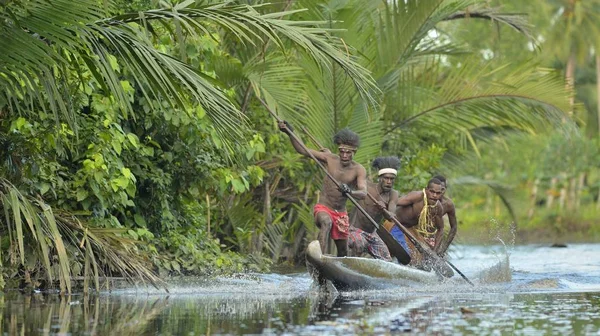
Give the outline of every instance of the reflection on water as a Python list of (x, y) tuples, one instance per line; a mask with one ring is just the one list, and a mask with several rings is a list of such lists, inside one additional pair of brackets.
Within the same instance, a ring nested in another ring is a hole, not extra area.
[(79, 296), (61, 297), (57, 295), (21, 295), (17, 293), (8, 293), (2, 297), (2, 331), (10, 335), (63, 334), (103, 334), (138, 335), (144, 333), (150, 322), (154, 321), (167, 305), (167, 301), (163, 298), (153, 298), (141, 297), (136, 299), (126, 300), (116, 299), (110, 296), (100, 297), (91, 297)]
[(11, 335), (61, 334), (118, 335), (160, 335), (290, 333), (308, 335), (318, 333), (340, 334), (404, 332), (422, 334), (517, 334), (540, 334), (578, 335), (597, 334), (600, 330), (600, 293), (547, 292), (541, 293), (489, 294), (472, 292), (455, 294), (436, 293), (432, 295), (372, 295), (375, 293), (345, 293), (335, 296), (318, 295), (313, 293), (296, 297), (277, 297), (201, 295), (105, 295), (86, 298), (75, 296), (64, 298), (54, 295), (40, 295), (26, 296), (14, 293), (2, 297), (2, 332)]
[(437, 286), (406, 287), (381, 291), (366, 291), (325, 295), (314, 290), (311, 279), (306, 273), (287, 275), (246, 275), (229, 279), (184, 279), (172, 284), (169, 293), (145, 289), (126, 289), (94, 296), (22, 295), (18, 293), (8, 293), (0, 297), (0, 306), (2, 310), (1, 329), (4, 334), (13, 335), (61, 334), (86, 335), (165, 335), (252, 334), (282, 333), (307, 335), (322, 334), (385, 334), (394, 333), (451, 335), (462, 334), (487, 335), (538, 335), (545, 334), (568, 335), (594, 335), (600, 332), (600, 245), (572, 247), (555, 251), (544, 247), (519, 247), (511, 252), (510, 265), (512, 276), (488, 283), (477, 278), (481, 271), (498, 266), (498, 258), (491, 258), (492, 252), (475, 246), (464, 254), (470, 257), (456, 260), (455, 264), (478, 285), (474, 289), (459, 278)]

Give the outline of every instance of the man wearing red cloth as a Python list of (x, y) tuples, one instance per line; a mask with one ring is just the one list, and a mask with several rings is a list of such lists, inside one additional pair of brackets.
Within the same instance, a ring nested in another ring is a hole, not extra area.
[[(339, 155), (327, 152), (308, 149), (309, 153), (303, 145), (290, 136), (291, 143), (297, 152), (307, 157), (311, 154), (325, 166), (329, 174), (340, 184), (340, 188), (326, 175), (324, 179), (319, 201), (314, 208), (314, 216), (316, 224), (320, 229), (318, 238), (322, 251), (326, 253), (330, 235), (337, 247), (337, 257), (345, 257), (348, 252), (347, 242), (349, 233), (349, 221), (346, 209), (347, 194), (359, 200), (366, 197), (367, 188), (366, 171), (364, 167), (352, 159), (360, 143), (359, 135), (346, 128), (341, 130), (333, 137), (333, 141), (338, 147)], [(292, 131), (288, 122), (282, 121), (277, 124), (281, 131), (289, 135)]]

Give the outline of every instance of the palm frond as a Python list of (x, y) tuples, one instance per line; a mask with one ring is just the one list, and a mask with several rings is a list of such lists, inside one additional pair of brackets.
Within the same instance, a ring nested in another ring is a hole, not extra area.
[[(327, 22), (317, 21), (293, 21), (280, 19), (285, 16), (289, 16), (304, 10), (296, 10), (263, 14), (257, 12), (257, 6), (231, 5), (225, 3), (216, 5), (194, 6), (189, 2), (174, 6), (174, 10), (164, 10), (148, 11), (144, 13), (144, 20), (179, 20), (189, 33), (195, 30), (207, 32), (205, 27), (201, 24), (201, 20), (208, 20), (232, 33), (245, 43), (263, 42), (267, 40), (274, 41), (283, 51), (285, 47), (284, 40), (291, 42), (293, 46), (303, 51), (323, 69), (331, 71), (330, 64), (332, 62), (340, 67), (353, 83), (366, 104), (376, 105), (376, 101), (373, 96), (378, 90), (368, 71), (362, 67), (352, 58), (342, 52), (343, 48), (342, 42), (330, 36), (329, 29), (323, 28)], [(119, 16), (115, 18), (117, 21), (142, 23), (139, 14), (133, 13)]]
[(547, 69), (541, 69), (531, 64), (525, 64), (511, 71), (502, 72), (502, 68), (490, 69), (475, 62), (466, 62), (461, 67), (446, 69), (436, 64), (407, 74), (402, 80), (397, 96), (409, 98), (398, 102), (394, 111), (389, 111), (385, 118), (390, 122), (389, 132), (416, 122), (412, 127), (433, 127), (448, 133), (458, 129), (464, 132), (483, 125), (499, 127), (509, 126), (532, 132), (552, 122), (553, 126), (560, 125), (564, 117), (563, 111), (568, 107), (568, 93), (564, 89), (564, 84), (557, 74)]
[(376, 158), (381, 153), (381, 147), (384, 137), (384, 123), (382, 117), (382, 113), (378, 110), (371, 113), (361, 110), (363, 106), (357, 106), (355, 111), (352, 113), (351, 118), (348, 124), (348, 127), (360, 135), (361, 145), (354, 158), (354, 160), (360, 163), (365, 167), (368, 167), (372, 160)]
[[(192, 7), (193, 2), (186, 2), (171, 8), (123, 15), (103, 20), (98, 13), (105, 13), (95, 0), (83, 0), (74, 5), (67, 0), (48, 1), (37, 0), (25, 3), (14, 20), (3, 11), (4, 16), (11, 19), (2, 27), (4, 31), (0, 42), (3, 52), (0, 56), (0, 84), (4, 101), (17, 112), (31, 112), (34, 108), (21, 102), (34, 101), (67, 120), (75, 127), (74, 116), (78, 103), (72, 100), (75, 95), (62, 85), (68, 81), (73, 67), (90, 73), (107, 94), (114, 97), (115, 104), (124, 113), (132, 113), (131, 102), (120, 81), (122, 74), (131, 75), (145, 97), (157, 101), (167, 100), (173, 107), (189, 108), (188, 95), (201, 105), (215, 124), (220, 135), (225, 139), (239, 139), (242, 116), (234, 105), (215, 85), (215, 80), (169, 56), (155, 50), (142, 32), (153, 20), (167, 28), (175, 20), (186, 33), (200, 32), (210, 33), (207, 22), (224, 28), (245, 43), (267, 40), (271, 40), (284, 50), (284, 40), (289, 42), (314, 60), (323, 69), (329, 69), (332, 61), (346, 73), (365, 103), (374, 106), (376, 102), (372, 94), (378, 90), (368, 72), (340, 50), (340, 42), (332, 39), (326, 29), (317, 27), (318, 22), (299, 22), (277, 19), (296, 11), (265, 14), (258, 13), (255, 7), (249, 6), (224, 4)], [(126, 67), (122, 71), (116, 63), (116, 59)]]
[(284, 245), (285, 241), (284, 236), (289, 226), (288, 222), (281, 220), (288, 214), (284, 212), (277, 216), (270, 225), (265, 227), (264, 232), (263, 240), (263, 244), (271, 256), (271, 260), (275, 262), (279, 261), (280, 254)]
[(278, 111), (284, 115), (299, 114), (303, 114), (305, 104), (307, 100), (306, 91), (307, 82), (302, 68), (295, 64), (289, 61), (283, 56), (272, 55), (267, 59), (256, 59), (248, 63), (244, 68), (244, 72), (255, 93), (261, 98), (274, 110)]
[(445, 16), (441, 21), (450, 21), (464, 19), (475, 19), (488, 20), (497, 23), (506, 25), (522, 34), (532, 41), (536, 40), (532, 33), (532, 25), (528, 22), (524, 13), (509, 13), (503, 12), (498, 8), (485, 8), (477, 6), (477, 7), (469, 9), (468, 11), (460, 10)]
[[(138, 242), (119, 237), (126, 229), (99, 229), (85, 226), (75, 217), (63, 214), (55, 214), (48, 205), (39, 199), (32, 199), (20, 193), (18, 189), (5, 179), (0, 179), (0, 205), (3, 209), (6, 217), (4, 223), (6, 229), (11, 233), (10, 244), (15, 246), (21, 266), (39, 263), (51, 286), (53, 279), (59, 279), (61, 292), (68, 293), (72, 292), (71, 284), (72, 274), (71, 267), (74, 263), (85, 262), (84, 277), (94, 279), (96, 290), (99, 290), (100, 269), (110, 269), (130, 280), (137, 279), (150, 282), (154, 286), (163, 283), (149, 269), (147, 264), (141, 260), (135, 249)], [(52, 255), (57, 255), (58, 268), (53, 267)], [(17, 265), (4, 265), (11, 268)], [(24, 245), (24, 241), (32, 242)]]

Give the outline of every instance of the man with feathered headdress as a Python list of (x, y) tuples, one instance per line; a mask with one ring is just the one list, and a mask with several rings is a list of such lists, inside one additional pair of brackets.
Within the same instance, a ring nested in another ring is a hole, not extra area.
[(353, 161), (353, 157), (360, 144), (360, 138), (356, 133), (346, 128), (341, 130), (333, 136), (333, 141), (338, 147), (339, 155), (324, 151), (317, 151), (308, 149), (291, 135), (292, 130), (287, 122), (283, 121), (277, 123), (281, 131), (287, 134), (290, 138), (292, 145), (298, 153), (308, 157), (313, 156), (322, 163), (333, 178), (340, 183), (340, 189), (329, 177), (324, 178), (320, 199), (314, 208), (314, 216), (316, 224), (319, 228), (318, 239), (324, 254), (327, 250), (330, 235), (337, 247), (337, 257), (343, 257), (347, 255), (348, 248), (347, 243), (349, 232), (349, 221), (346, 209), (347, 194), (359, 200), (366, 198), (367, 185), (365, 168), (357, 162)]
[[(391, 156), (389, 157), (379, 157), (374, 160), (372, 165), (377, 171), (378, 183), (367, 182), (368, 193), (372, 195), (378, 202), (375, 202), (369, 198), (359, 201), (360, 206), (379, 224), (383, 218), (389, 219), (394, 216), (398, 199), (398, 192), (393, 188), (400, 164), (399, 158)], [(350, 215), (350, 234), (348, 242), (349, 249), (358, 256), (366, 252), (377, 259), (382, 259), (388, 261), (392, 260), (388, 247), (386, 245), (376, 232), (376, 228), (370, 220), (355, 208)]]

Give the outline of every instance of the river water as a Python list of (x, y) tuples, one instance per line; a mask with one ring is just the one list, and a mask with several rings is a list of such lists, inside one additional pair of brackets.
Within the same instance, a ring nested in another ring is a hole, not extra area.
[(9, 292), (0, 298), (2, 310), (1, 328), (4, 334), (125, 335), (279, 334), (298, 335), (402, 334), (437, 335), (600, 335), (600, 244), (570, 244), (565, 249), (538, 245), (515, 246), (506, 251), (505, 246), (457, 246), (451, 253), (452, 263), (476, 284), (474, 288), (457, 276), (442, 284), (434, 286), (392, 288), (388, 290), (322, 294), (315, 290), (312, 280), (306, 272), (287, 274), (245, 274), (229, 278), (209, 279), (185, 279), (169, 284), (170, 293), (153, 289), (139, 288), (123, 289), (91, 296), (73, 295), (66, 297), (46, 294), (24, 295)]

